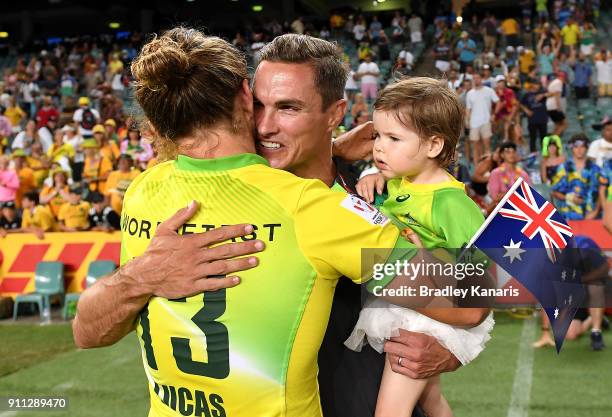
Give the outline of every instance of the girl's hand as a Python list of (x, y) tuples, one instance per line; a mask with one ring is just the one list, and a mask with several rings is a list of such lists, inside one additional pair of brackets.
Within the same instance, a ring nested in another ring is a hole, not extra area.
[(365, 176), (359, 180), (356, 186), (356, 190), (358, 194), (362, 197), (369, 203), (373, 203), (375, 196), (374, 192), (376, 191), (380, 196), (383, 192), (385, 184), (385, 179), (382, 174), (378, 173), (379, 174), (371, 174)]

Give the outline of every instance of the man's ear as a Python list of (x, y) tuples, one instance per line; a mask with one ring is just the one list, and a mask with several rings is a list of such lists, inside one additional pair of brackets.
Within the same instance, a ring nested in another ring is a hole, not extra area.
[(341, 99), (330, 105), (330, 107), (328, 110), (329, 117), (328, 122), (328, 129), (333, 131), (344, 119), (347, 107), (347, 103), (345, 99)]
[(441, 153), (444, 147), (444, 139), (437, 136), (433, 136), (429, 141), (428, 146), (429, 148), (427, 154), (428, 158), (434, 159), (435, 158)]

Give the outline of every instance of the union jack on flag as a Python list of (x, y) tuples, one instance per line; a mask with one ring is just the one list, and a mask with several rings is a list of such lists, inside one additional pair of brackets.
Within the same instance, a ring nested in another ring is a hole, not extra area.
[(524, 222), (521, 233), (531, 240), (538, 236), (540, 237), (549, 258), (552, 262), (556, 262), (556, 250), (561, 250), (566, 247), (567, 241), (564, 235), (569, 239), (573, 235), (570, 227), (564, 223), (563, 219), (556, 220), (552, 217), (560, 217), (553, 205), (538, 195), (540, 201), (536, 201), (531, 188), (521, 177), (519, 180), (505, 196), (506, 201), (505, 205), (500, 204), (499, 214), (506, 218), (515, 219)]
[(551, 204), (520, 177), (506, 194), (469, 243), (468, 248), (475, 246), (528, 289), (536, 298), (548, 315), (555, 338), (556, 347), (559, 352), (568, 329), (577, 309), (584, 299), (585, 289), (576, 266), (575, 247), (572, 230), (552, 204)]

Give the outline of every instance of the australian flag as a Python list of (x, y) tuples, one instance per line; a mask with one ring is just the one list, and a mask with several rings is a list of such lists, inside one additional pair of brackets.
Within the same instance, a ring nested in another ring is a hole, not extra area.
[(561, 349), (565, 336), (577, 310), (584, 300), (586, 292), (577, 267), (580, 259), (576, 259), (577, 250), (572, 250), (574, 243), (572, 230), (552, 204), (546, 200), (520, 177), (503, 198), (470, 242), (468, 248), (474, 246), (482, 251), (529, 290), (541, 304), (551, 323), (556, 345), (557, 353)]

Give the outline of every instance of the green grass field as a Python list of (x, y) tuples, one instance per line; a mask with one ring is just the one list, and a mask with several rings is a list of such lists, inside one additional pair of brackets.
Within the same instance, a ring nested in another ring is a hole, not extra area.
[[(529, 341), (539, 333), (533, 320), (526, 321), (510, 318), (504, 313), (498, 313), (493, 337), (484, 353), (470, 365), (454, 373), (443, 375), (443, 389), (456, 417), (494, 417), (519, 416), (542, 417), (612, 417), (612, 346), (602, 352), (591, 352), (588, 338), (566, 342), (560, 356), (552, 349), (532, 351)], [(112, 417), (129, 417), (146, 416), (148, 409), (148, 394), (137, 341), (134, 333), (113, 347), (82, 351), (72, 345), (71, 330), (68, 323), (41, 327), (36, 325), (0, 325), (0, 396), (13, 395), (63, 395), (69, 398), (69, 410), (60, 413), (44, 412), (44, 416)], [(33, 416), (41, 413), (0, 411), (0, 417)], [(608, 345), (612, 344), (612, 335), (607, 332)], [(519, 354), (524, 365), (517, 369)]]

